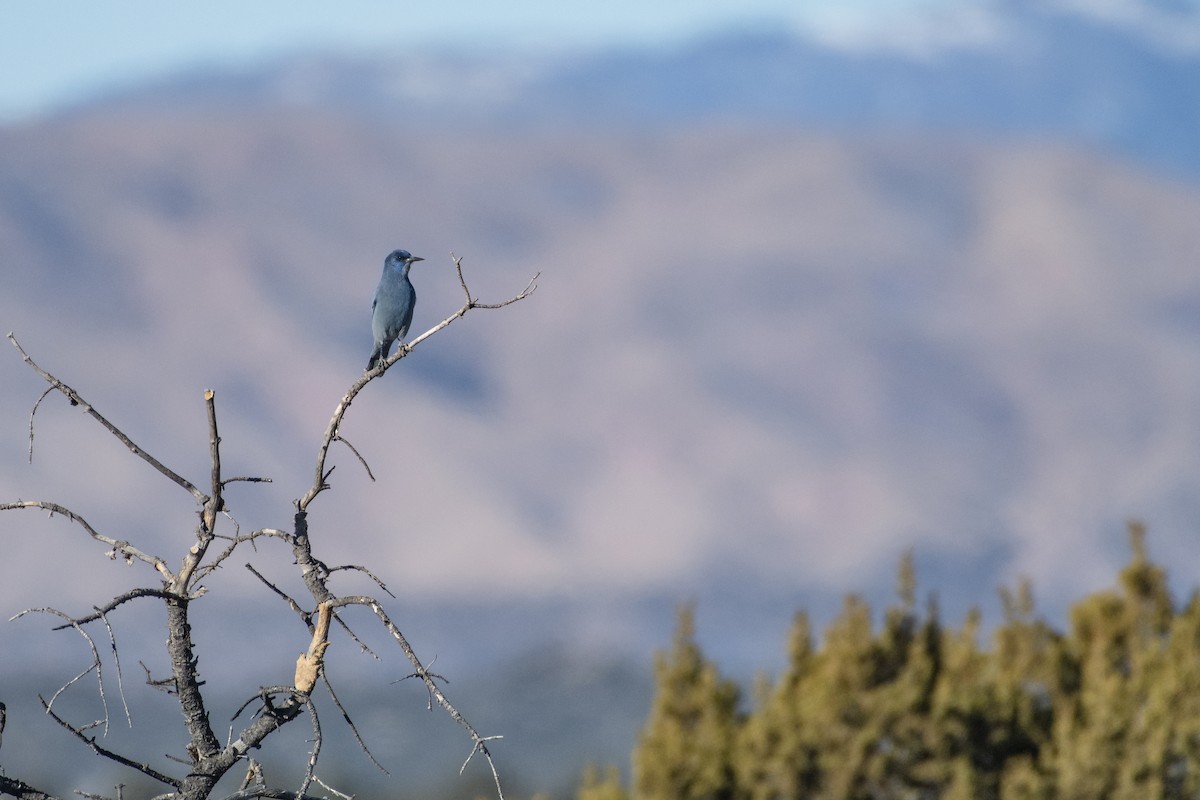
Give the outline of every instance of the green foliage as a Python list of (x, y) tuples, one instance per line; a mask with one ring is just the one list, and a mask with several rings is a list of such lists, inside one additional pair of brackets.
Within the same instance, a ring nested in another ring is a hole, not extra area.
[(911, 554), (900, 564), (897, 603), (885, 610), (878, 629), (864, 600), (850, 595), (816, 647), (808, 616), (798, 612), (788, 636), (788, 665), (773, 683), (761, 676), (754, 685), (752, 711), (738, 713), (740, 691), (706, 659), (695, 640), (693, 609), (683, 608), (672, 648), (656, 660), (657, 695), (633, 756), (633, 786), (627, 795), (614, 767), (602, 776), (593, 768), (585, 776), (578, 800), (789, 800), (1144, 800), (1148, 798), (1200, 798), (1200, 593), (1178, 609), (1169, 592), (1165, 571), (1148, 560), (1142, 526), (1130, 525), (1131, 557), (1113, 589), (1084, 598), (1071, 609), (1069, 630), (1060, 633), (1038, 618), (1029, 582), (1000, 590), (1005, 617), (986, 648), (980, 645), (980, 615), (973, 610), (958, 630), (945, 627), (932, 600), (922, 615), (916, 608), (917, 589)]
[(609, 765), (604, 771), (603, 776), (595, 765), (589, 765), (584, 771), (582, 783), (577, 795), (577, 800), (628, 800), (628, 794), (621, 785), (619, 769), (614, 765)]
[(657, 693), (633, 759), (635, 796), (644, 800), (722, 800), (731, 796), (732, 780), (731, 751), (737, 725), (738, 686), (720, 676), (715, 666), (706, 660), (694, 638), (694, 615), (691, 606), (680, 610), (678, 628), (671, 651), (656, 660)]

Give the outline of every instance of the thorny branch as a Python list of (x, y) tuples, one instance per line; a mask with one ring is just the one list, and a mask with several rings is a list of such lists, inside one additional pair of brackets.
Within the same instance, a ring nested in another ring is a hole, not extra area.
[[(447, 699), (435, 679), (445, 680), (426, 668), (377, 600), (366, 596), (335, 597), (326, 584), (336, 570), (362, 571), (383, 591), (394, 597), (382, 580), (364, 566), (348, 565), (331, 568), (312, 554), (306, 509), (328, 485), (333, 468), (325, 467), (332, 442), (343, 441), (374, 481), (369, 465), (356, 448), (339, 435), (340, 425), (351, 404), (363, 388), (428, 338), (475, 308), (498, 309), (526, 298), (536, 289), (537, 274), (520, 293), (499, 303), (480, 303), (472, 294), (463, 275), (462, 258), (450, 254), (466, 300), (456, 312), (408, 343), (401, 343), (394, 355), (357, 379), (337, 405), (318, 449), (314, 483), (295, 504), (293, 532), (264, 528), (245, 535), (222, 536), (216, 533), (217, 518), (226, 513), (223, 489), (232, 482), (271, 482), (266, 477), (223, 477), (214, 392), (204, 392), (209, 435), (210, 489), (209, 495), (143, 450), (72, 388), (36, 364), (10, 332), (7, 336), (24, 361), (50, 385), (34, 404), (29, 423), (29, 457), (32, 461), (35, 414), (47, 395), (56, 390), (83, 409), (131, 451), (172, 482), (188, 491), (201, 507), (194, 540), (175, 573), (162, 558), (148, 554), (128, 542), (100, 534), (83, 517), (58, 504), (45, 501), (22, 501), (0, 504), (0, 511), (35, 507), (62, 516), (81, 526), (91, 537), (111, 547), (108, 557), (147, 563), (163, 578), (163, 589), (143, 588), (129, 590), (78, 619), (51, 608), (27, 609), (16, 617), (36, 611), (58, 615), (85, 638), (93, 654), (92, 665), (63, 685), (43, 707), (53, 719), (103, 757), (136, 770), (177, 790), (169, 796), (189, 800), (207, 798), (223, 775), (276, 730), (307, 711), (313, 726), (313, 738), (304, 779), (298, 792), (268, 790), (254, 760), (240, 790), (231, 797), (305, 798), (313, 782), (337, 796), (348, 797), (324, 784), (315, 773), (322, 742), (321, 726), (310, 694), (320, 678), (368, 758), (383, 772), (388, 773), (370, 752), (325, 673), (324, 658), (331, 621), (336, 621), (363, 650), (378, 658), (335, 611), (353, 605), (367, 605), (397, 643), (434, 701), (468, 732), (473, 745), (469, 757), (481, 752), (490, 766), (499, 799), (504, 800), (499, 777), (486, 743), (502, 736), (481, 736)], [(242, 545), (266, 537), (288, 540), (303, 582), (317, 605), (310, 613), (252, 567), (246, 565), (266, 586), (287, 601), (311, 631), (311, 643), (298, 660), (294, 687), (265, 687), (258, 692), (263, 706), (234, 742), (222, 747), (209, 722), (192, 642), (188, 605), (206, 591), (198, 582), (219, 568)], [(188, 774), (180, 780), (100, 746), (86, 731), (101, 724), (107, 732), (108, 716), (99, 651), (83, 625), (99, 621), (106, 627), (121, 683), (119, 654), (107, 614), (142, 596), (163, 600), (166, 608), (171, 677), (155, 681), (143, 663), (148, 683), (178, 698), (191, 741)], [(92, 671), (96, 672), (100, 697), (105, 709), (103, 720), (80, 726), (61, 718), (53, 708), (56, 697)], [(51, 797), (0, 772), (0, 793), (26, 797)], [(230, 543), (206, 563), (209, 547), (217, 537)], [(279, 705), (271, 698), (282, 695)]]

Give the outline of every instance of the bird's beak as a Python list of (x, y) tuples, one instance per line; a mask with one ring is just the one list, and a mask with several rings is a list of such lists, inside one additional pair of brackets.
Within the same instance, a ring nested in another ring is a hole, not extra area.
[(422, 257), (412, 256), (409, 260), (410, 263), (414, 263), (418, 261), (421, 261), (426, 260)]

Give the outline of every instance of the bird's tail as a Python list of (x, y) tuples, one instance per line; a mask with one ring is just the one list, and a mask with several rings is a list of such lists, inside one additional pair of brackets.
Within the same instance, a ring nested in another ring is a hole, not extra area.
[(376, 348), (372, 353), (367, 366), (367, 371), (374, 369), (383, 359), (383, 355), (382, 348)]

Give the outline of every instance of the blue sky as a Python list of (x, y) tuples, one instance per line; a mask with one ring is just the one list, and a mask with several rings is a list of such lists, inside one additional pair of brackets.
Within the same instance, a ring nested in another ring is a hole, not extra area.
[(380, 0), (335, 3), (306, 0), (216, 0), (192, 4), (165, 3), (160, 0), (41, 0), (37, 2), (5, 3), (0, 11), (0, 122), (20, 120), (86, 96), (89, 92), (200, 64), (248, 63), (295, 49), (341, 50), (427, 48), (441, 46), (571, 48), (678, 40), (729, 25), (747, 25), (770, 20), (798, 28), (847, 28), (909, 10), (931, 0), (618, 0), (566, 3), (556, 0), (521, 0), (507, 3), (459, 0), (407, 4)]

